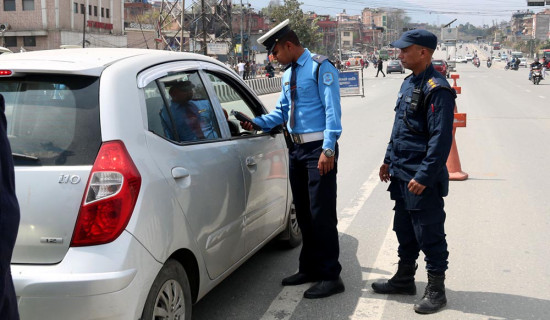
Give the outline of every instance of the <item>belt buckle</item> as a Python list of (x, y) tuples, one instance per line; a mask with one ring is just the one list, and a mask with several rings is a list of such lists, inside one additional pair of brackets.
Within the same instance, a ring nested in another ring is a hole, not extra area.
[(293, 139), (294, 143), (298, 144), (302, 144), (303, 143), (303, 139), (302, 141), (300, 134), (292, 134)]

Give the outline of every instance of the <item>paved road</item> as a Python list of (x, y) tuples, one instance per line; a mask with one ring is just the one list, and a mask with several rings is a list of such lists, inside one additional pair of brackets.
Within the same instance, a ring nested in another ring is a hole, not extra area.
[[(463, 170), (471, 176), (466, 182), (451, 182), (450, 196), (446, 198), (447, 223), (446, 228), (450, 250), (450, 263), (446, 283), (447, 287), (448, 307), (437, 315), (421, 316), (413, 313), (412, 306), (422, 295), (426, 282), (424, 262), (420, 260), (417, 280), (418, 296), (390, 296), (373, 294), (369, 284), (378, 279), (391, 277), (396, 268), (396, 242), (392, 227), (392, 204), (386, 191), (387, 185), (376, 179), (390, 133), (397, 92), (405, 75), (397, 74), (374, 78), (375, 69), (366, 69), (365, 79), (366, 97), (343, 97), (342, 102), (344, 131), (340, 140), (339, 183), (338, 201), (342, 272), (347, 289), (345, 293), (321, 300), (301, 299), (307, 285), (285, 289), (279, 284), (282, 277), (296, 272), (299, 249), (285, 250), (274, 244), (263, 249), (193, 307), (193, 318), (206, 320), (307, 319), (491, 319), (550, 319), (550, 198), (547, 194), (550, 190), (550, 77), (537, 87), (527, 80), (527, 70), (505, 71), (501, 68), (476, 68), (469, 63), (456, 66), (462, 92), (457, 101), (458, 111), (468, 113), (468, 127), (458, 129), (456, 138)], [(262, 96), (262, 100), (269, 109), (275, 104), (278, 94)]]

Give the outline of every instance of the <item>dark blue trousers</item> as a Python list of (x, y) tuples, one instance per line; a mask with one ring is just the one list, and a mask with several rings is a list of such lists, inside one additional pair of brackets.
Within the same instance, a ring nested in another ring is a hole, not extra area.
[(337, 226), (336, 198), (337, 194), (337, 171), (338, 145), (336, 145), (335, 166), (329, 173), (321, 176), (317, 167), (322, 150), (322, 140), (301, 144), (296, 144), (289, 150), (290, 170), (290, 179), (293, 197), (299, 226), (302, 232), (303, 242), (299, 260), (299, 272), (313, 275), (323, 280), (337, 280), (342, 269), (338, 260), (339, 256), (339, 242)]
[(19, 319), (17, 301), (10, 270), (11, 258), (17, 235), (20, 217), (19, 207), (15, 192), (14, 169), (11, 149), (7, 135), (7, 124), (4, 111), (5, 111), (4, 97), (0, 94), (0, 319), (5, 320), (15, 320)]
[(408, 264), (413, 264), (419, 256), (420, 250), (425, 254), (426, 268), (429, 272), (439, 274), (444, 273), (447, 269), (449, 253), (447, 250), (447, 241), (445, 238), (445, 212), (443, 209), (443, 198), (436, 199), (440, 201), (431, 201), (432, 205), (427, 208), (407, 210), (406, 199), (398, 198), (395, 202), (393, 226), (399, 245), (397, 250), (400, 260)]

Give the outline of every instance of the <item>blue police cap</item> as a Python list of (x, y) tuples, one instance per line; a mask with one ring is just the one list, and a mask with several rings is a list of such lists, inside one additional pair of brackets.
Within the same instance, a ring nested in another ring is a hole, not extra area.
[(292, 31), (288, 25), (289, 23), (289, 19), (286, 19), (257, 40), (259, 44), (264, 45), (268, 51), (272, 51), (272, 50), (278, 41), (280, 39), (289, 32)]
[(437, 44), (437, 37), (432, 33), (426, 30), (420, 29), (416, 29), (414, 30), (410, 30), (402, 34), (402, 36), (397, 40), (391, 43), (390, 46), (402, 49), (410, 46), (414, 44), (436, 50)]

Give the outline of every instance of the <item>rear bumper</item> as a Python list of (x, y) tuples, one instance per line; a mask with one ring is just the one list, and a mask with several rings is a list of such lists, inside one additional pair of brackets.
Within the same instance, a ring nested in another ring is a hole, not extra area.
[(98, 246), (75, 248), (71, 248), (62, 262), (55, 265), (12, 265), (11, 270), (18, 300), (20, 314), (22, 319), (137, 319), (141, 313), (142, 308), (150, 287), (161, 265), (153, 259), (147, 251), (126, 231), (117, 240), (109, 244)]

